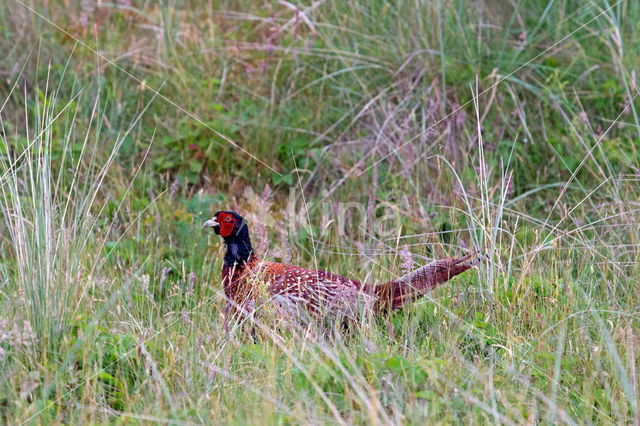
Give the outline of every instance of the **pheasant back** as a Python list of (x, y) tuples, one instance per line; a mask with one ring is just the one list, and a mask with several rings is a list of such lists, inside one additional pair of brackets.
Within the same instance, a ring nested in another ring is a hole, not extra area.
[(363, 284), (358, 281), (350, 279), (325, 271), (308, 269), (281, 263), (259, 260), (255, 256), (243, 265), (224, 265), (222, 275), (225, 294), (236, 312), (247, 314), (252, 313), (259, 301), (271, 301), (277, 306), (281, 313), (298, 317), (307, 313), (316, 318), (331, 317), (356, 317), (365, 310), (371, 308), (375, 300), (374, 296), (363, 290)]

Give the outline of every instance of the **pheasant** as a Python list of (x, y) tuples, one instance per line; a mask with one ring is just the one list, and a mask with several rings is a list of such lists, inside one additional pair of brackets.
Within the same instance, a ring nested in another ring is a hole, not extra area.
[(432, 289), (476, 265), (481, 258), (473, 254), (455, 258), (445, 258), (434, 261), (387, 283), (377, 285), (361, 282), (324, 271), (308, 269), (259, 259), (252, 249), (247, 222), (234, 211), (220, 211), (203, 224), (203, 228), (211, 228), (224, 239), (226, 250), (222, 272), (222, 282), (227, 301), (227, 309), (243, 315), (253, 314), (257, 301), (267, 295), (285, 315), (308, 314), (312, 317), (321, 318), (340, 316), (353, 318), (360, 313), (368, 311), (377, 314), (387, 311), (398, 309), (419, 298)]

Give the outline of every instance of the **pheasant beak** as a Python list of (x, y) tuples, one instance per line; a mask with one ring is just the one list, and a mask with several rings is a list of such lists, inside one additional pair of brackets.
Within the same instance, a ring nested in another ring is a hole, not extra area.
[(202, 226), (203, 228), (210, 227), (214, 227), (219, 226), (219, 224), (216, 219), (217, 218), (212, 218), (214, 219), (210, 219), (204, 222)]

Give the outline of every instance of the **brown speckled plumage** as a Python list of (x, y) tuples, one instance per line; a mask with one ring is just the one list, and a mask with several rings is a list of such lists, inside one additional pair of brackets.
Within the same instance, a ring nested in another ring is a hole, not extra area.
[(227, 245), (227, 251), (222, 272), (224, 290), (233, 311), (249, 315), (256, 307), (256, 301), (270, 300), (286, 314), (309, 314), (314, 317), (340, 316), (353, 317), (367, 310), (378, 312), (397, 309), (418, 298), (442, 283), (474, 266), (478, 261), (477, 256), (468, 255), (460, 258), (448, 258), (437, 260), (403, 276), (389, 282), (379, 285), (363, 283), (324, 271), (318, 271), (280, 263), (259, 260), (252, 250), (247, 224), (236, 212), (217, 212), (212, 220), (205, 222), (205, 226), (212, 226), (215, 232), (223, 236)]

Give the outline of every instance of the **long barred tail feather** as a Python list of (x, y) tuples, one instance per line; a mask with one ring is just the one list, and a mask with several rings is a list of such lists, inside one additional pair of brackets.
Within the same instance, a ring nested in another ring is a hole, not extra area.
[(366, 285), (366, 291), (377, 298), (376, 311), (386, 311), (398, 309), (419, 298), (439, 285), (475, 266), (486, 257), (480, 256), (476, 252), (457, 258), (445, 258), (436, 260), (420, 268), (394, 280), (381, 285)]

